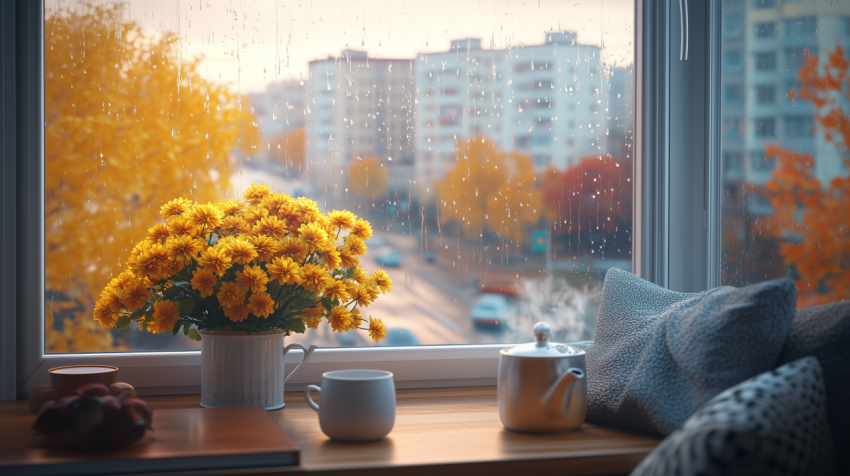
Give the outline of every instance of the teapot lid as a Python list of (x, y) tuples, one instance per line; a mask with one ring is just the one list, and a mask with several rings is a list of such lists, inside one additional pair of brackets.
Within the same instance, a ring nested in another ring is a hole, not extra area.
[(568, 345), (550, 342), (551, 328), (546, 322), (538, 322), (533, 328), (533, 332), (536, 342), (519, 345), (501, 352), (507, 355), (525, 357), (562, 357), (581, 354), (581, 352)]

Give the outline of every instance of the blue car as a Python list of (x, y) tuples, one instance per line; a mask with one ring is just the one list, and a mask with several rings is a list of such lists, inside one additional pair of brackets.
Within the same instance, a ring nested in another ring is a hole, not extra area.
[(375, 257), (375, 261), (379, 266), (386, 267), (396, 268), (400, 267), (402, 259), (400, 254), (398, 252), (390, 250), (380, 254)]
[(392, 328), (387, 330), (387, 334), (385, 340), (383, 341), (383, 345), (388, 346), (415, 346), (420, 344), (411, 331), (405, 328)]

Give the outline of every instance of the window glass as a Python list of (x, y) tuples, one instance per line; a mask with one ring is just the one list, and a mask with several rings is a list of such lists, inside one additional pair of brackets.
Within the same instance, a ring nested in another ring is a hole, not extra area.
[[(393, 290), (362, 312), (383, 320), (389, 337), (378, 345), (421, 345), (529, 341), (534, 321), (548, 321), (561, 341), (593, 338), (598, 293), (605, 271), (613, 266), (631, 269), (632, 151), (634, 124), (633, 1), (615, 0), (603, 4), (551, 1), (486, 3), (475, 1), (398, 2), (367, 0), (358, 2), (102, 1), (47, 0), (45, 6), (45, 334), (47, 352), (187, 350), (200, 345), (180, 335), (104, 327), (93, 320), (93, 308), (101, 290), (124, 270), (131, 251), (160, 222), (160, 206), (178, 197), (202, 204), (240, 198), (251, 183), (268, 184), (275, 192), (315, 200), (323, 211), (348, 209), (371, 223), (374, 234), (360, 263), (365, 270), (386, 269), (394, 282)], [(375, 346), (364, 332), (333, 333), (326, 323), (286, 339), (323, 346)]]
[(742, 106), (730, 107), (727, 100), (721, 104), (722, 125), (747, 124), (748, 130), (727, 128), (722, 135), (723, 191), (721, 230), (721, 284), (743, 285), (786, 276), (794, 279), (798, 290), (798, 306), (810, 306), (850, 298), (850, 242), (846, 235), (850, 220), (845, 210), (850, 198), (847, 163), (850, 132), (846, 129), (849, 85), (847, 72), (848, 48), (847, 22), (850, 6), (834, 2), (736, 2), (723, 1), (724, 18), (737, 17), (746, 30), (756, 32), (752, 38), (722, 38), (723, 55), (742, 53), (753, 61), (734, 74), (723, 68), (721, 87), (744, 85), (743, 90), (753, 94), (743, 96)]

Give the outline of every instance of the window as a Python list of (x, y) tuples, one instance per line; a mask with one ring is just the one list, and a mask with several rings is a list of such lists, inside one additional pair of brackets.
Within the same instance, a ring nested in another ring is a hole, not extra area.
[(755, 25), (755, 34), (756, 38), (771, 38), (776, 36), (776, 22), (757, 22)]
[[(363, 5), (359, 15), (319, 3), (283, 6), (266, 2), (232, 5), (226, 0), (208, 0), (203, 5), (158, 4), (147, 8), (144, 2), (45, 0), (46, 353), (197, 350), (197, 343), (132, 327), (120, 330), (91, 326), (92, 305), (100, 290), (124, 268), (129, 253), (158, 221), (159, 207), (173, 197), (212, 202), (241, 196), (250, 182), (268, 183), (279, 193), (309, 197), (327, 211), (346, 208), (371, 221), (375, 234), (361, 263), (367, 271), (386, 267), (396, 284), (382, 306), (378, 301), (366, 312), (383, 319), (389, 334), (386, 345), (497, 344), (528, 339), (531, 319), (550, 320), (560, 341), (593, 338), (595, 305), (604, 272), (611, 265), (631, 269), (631, 146), (634, 127), (632, 4), (603, 6), (604, 15), (557, 2), (542, 9), (532, 3), (498, 6), (486, 15), (488, 26), (477, 21), (454, 25), (441, 12), (484, 20), (476, 2), (439, 2), (427, 11)], [(287, 337), (287, 342), (313, 343), (323, 347), (365, 347), (374, 345), (359, 333), (328, 333), (322, 328)], [(476, 306), (482, 293), (511, 293), (514, 305), (510, 311), (490, 317)], [(561, 299), (561, 291), (569, 286), (575, 293), (561, 307), (543, 308), (534, 304), (542, 296), (547, 303)], [(566, 138), (557, 130), (561, 121), (576, 121)], [(551, 32), (551, 18), (561, 18), (561, 32)], [(381, 21), (371, 23), (370, 9), (381, 9)], [(546, 236), (544, 248), (532, 244), (532, 237)], [(369, 171), (351, 165), (369, 158)], [(614, 121), (609, 109), (626, 112)]]
[(773, 85), (762, 85), (756, 87), (756, 94), (757, 100), (759, 104), (771, 104), (775, 103), (776, 93), (776, 87)]
[[(727, 120), (752, 118), (753, 134), (732, 141), (725, 133), (721, 139), (723, 163), (719, 240), (720, 256), (719, 280), (721, 284), (741, 286), (765, 280), (789, 276), (794, 280), (798, 290), (797, 306), (802, 307), (849, 299), (848, 262), (850, 251), (843, 238), (850, 224), (834, 210), (833, 202), (850, 203), (850, 192), (842, 185), (848, 176), (847, 168), (842, 167), (844, 144), (836, 124), (847, 118), (848, 104), (845, 97), (849, 80), (824, 59), (829, 54), (836, 64), (847, 60), (846, 33), (841, 30), (847, 13), (838, 4), (797, 2), (790, 11), (791, 2), (783, 2), (783, 8), (769, 14), (780, 28), (781, 45), (784, 60), (781, 74), (754, 74), (744, 76), (744, 88), (757, 94), (754, 102), (744, 101), (744, 108), (721, 105), (721, 113)], [(744, 47), (743, 54), (754, 56), (757, 71), (775, 71), (776, 53), (761, 50), (761, 43), (755, 42)], [(806, 47), (813, 56), (821, 55), (820, 67), (811, 74), (800, 76)], [(758, 9), (772, 7), (777, 3), (746, 2), (746, 18), (765, 18)], [(721, 74), (721, 85), (741, 85), (741, 75), (727, 75)], [(740, 159), (744, 149), (746, 162), (739, 173), (731, 173)], [(757, 22), (754, 26), (757, 37), (770, 29)], [(723, 8), (739, 8), (739, 3), (723, 0)], [(741, 45), (727, 45), (729, 52), (741, 52)], [(777, 95), (785, 97), (781, 105), (773, 106)], [(804, 86), (812, 95), (801, 95)], [(778, 117), (767, 117), (774, 112), (783, 114)], [(825, 268), (818, 263), (830, 263)]]
[(724, 64), (726, 72), (735, 72), (740, 71), (742, 67), (741, 60), (741, 56), (740, 52), (736, 51), (726, 52), (724, 55)]
[(753, 5), (755, 9), (761, 9), (772, 8), (776, 7), (776, 0), (751, 0)]
[(776, 66), (776, 54), (772, 52), (768, 53), (758, 53), (755, 55), (756, 63), (756, 69), (759, 71), (771, 71), (775, 70)]
[(740, 86), (725, 86), (724, 89), (725, 92), (724, 97), (725, 103), (729, 105), (737, 105), (741, 104), (742, 100), (741, 90)]
[(772, 138), (776, 136), (776, 123), (775, 119), (771, 118), (755, 118), (755, 136), (758, 138)]
[(743, 31), (743, 17), (729, 15), (724, 17), (723, 26), (724, 36), (732, 38), (741, 36)]
[(742, 153), (738, 152), (725, 152), (723, 155), (723, 175), (727, 178), (735, 178), (739, 179), (742, 178), (743, 170), (743, 166)]

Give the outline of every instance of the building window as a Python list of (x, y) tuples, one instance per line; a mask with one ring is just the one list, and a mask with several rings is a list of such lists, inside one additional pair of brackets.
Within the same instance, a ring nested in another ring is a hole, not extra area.
[(723, 172), (725, 176), (740, 176), (743, 172), (743, 156), (741, 152), (725, 152), (723, 155)]
[(724, 36), (732, 38), (741, 36), (743, 31), (743, 18), (740, 16), (729, 15), (724, 17), (723, 24), (724, 32)]
[(814, 136), (814, 128), (815, 124), (813, 116), (787, 116), (784, 118), (785, 128), (785, 135), (789, 138), (810, 138)]
[(741, 59), (742, 59), (741, 53), (738, 51), (734, 51), (730, 52), (726, 52), (724, 55), (724, 67), (727, 72), (736, 72), (741, 71), (742, 67)]
[(769, 52), (767, 53), (758, 53), (755, 55), (756, 59), (756, 69), (759, 71), (771, 71), (775, 70), (776, 66), (776, 54), (773, 52)]
[(756, 118), (755, 121), (755, 136), (759, 138), (772, 138), (776, 137), (776, 122), (774, 118)]
[(812, 45), (807, 47), (790, 47), (785, 49), (785, 66), (786, 70), (796, 74), (799, 69), (805, 62), (806, 54), (806, 50), (808, 50), (808, 54), (812, 56), (818, 56), (818, 45)]
[(754, 8), (759, 9), (775, 8), (776, 6), (776, 0), (752, 0)]
[(818, 20), (817, 16), (807, 16), (803, 17), (790, 19), (785, 20), (785, 31), (786, 35), (809, 35), (817, 33), (818, 24)]
[(771, 38), (776, 36), (776, 22), (757, 22), (755, 25), (755, 34), (756, 38)]
[(725, 92), (724, 97), (725, 103), (728, 105), (740, 105), (742, 102), (742, 94), (740, 86), (726, 86), (724, 89)]
[(776, 87), (773, 85), (762, 85), (756, 87), (756, 99), (759, 104), (771, 104), (775, 103), (776, 93)]

